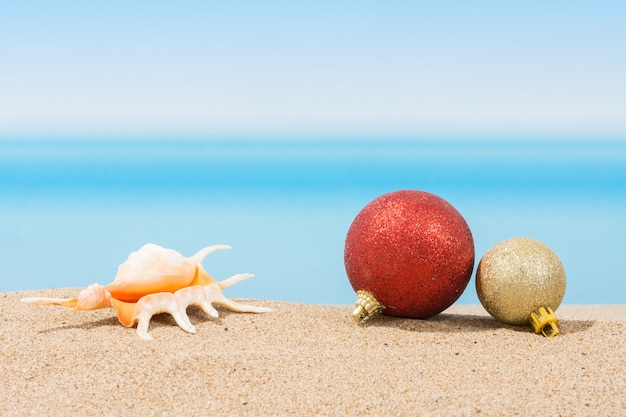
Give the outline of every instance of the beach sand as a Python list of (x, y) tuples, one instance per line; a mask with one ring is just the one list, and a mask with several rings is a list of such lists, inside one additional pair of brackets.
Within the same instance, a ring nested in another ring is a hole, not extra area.
[(60, 307), (27, 305), (18, 301), (27, 296), (72, 297), (79, 289), (68, 288), (0, 294), (0, 337), (1, 349), (0, 416), (224, 416), (228, 415), (413, 416), (626, 416), (626, 305), (562, 306), (558, 310), (561, 334), (551, 340), (533, 333), (531, 328), (502, 325), (487, 315), (481, 306), (453, 306), (444, 313), (424, 321), (379, 316), (358, 326), (351, 319), (352, 306), (325, 306), (274, 301), (246, 300), (250, 304), (272, 307), (275, 311), (265, 314), (240, 314), (221, 309), (218, 320), (190, 307), (188, 316), (198, 329), (194, 336), (179, 329), (169, 315), (155, 316), (150, 328), (154, 341), (140, 340), (134, 330), (120, 326), (112, 309), (76, 312)]

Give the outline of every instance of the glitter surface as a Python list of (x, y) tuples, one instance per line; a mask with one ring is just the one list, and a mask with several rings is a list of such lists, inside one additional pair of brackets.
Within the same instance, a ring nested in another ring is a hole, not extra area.
[(514, 238), (500, 242), (488, 250), (482, 258), (477, 269), (476, 282), (476, 287), (479, 299), (487, 311), (498, 320), (505, 323), (517, 325), (528, 324), (531, 313), (541, 307), (549, 307), (556, 312), (564, 296), (566, 283), (565, 271), (559, 258), (544, 244), (535, 240), (527, 238)]
[(384, 307), (383, 314), (411, 318), (427, 318), (444, 310), (459, 298), (470, 279), (474, 263), (474, 243), (470, 229), (460, 213), (450, 204), (436, 195), (416, 190), (400, 190), (383, 195), (369, 203), (355, 218), (346, 237), (344, 259), (348, 278), (355, 291), (362, 290), (371, 292)]

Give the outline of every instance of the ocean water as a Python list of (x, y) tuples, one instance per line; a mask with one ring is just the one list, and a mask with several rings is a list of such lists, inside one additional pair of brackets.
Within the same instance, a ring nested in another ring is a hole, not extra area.
[[(234, 250), (211, 254), (203, 265), (217, 280), (247, 271), (257, 276), (226, 290), (228, 296), (324, 304), (353, 304), (355, 296), (345, 274), (343, 262), (344, 238), (353, 219), (368, 202), (384, 193), (400, 189), (419, 189), (439, 195), (457, 208), (471, 228), (475, 242), (476, 263), (491, 246), (504, 239), (521, 236), (534, 238), (548, 245), (562, 260), (568, 277), (564, 304), (603, 304), (626, 303), (626, 141), (534, 140), (484, 141), (467, 139), (439, 141), (331, 140), (46, 140), (0, 140), (0, 292), (57, 287), (84, 287), (94, 282), (109, 283), (128, 254), (150, 241), (189, 255), (211, 244), (231, 244)], [(478, 304), (473, 277), (458, 303)]]

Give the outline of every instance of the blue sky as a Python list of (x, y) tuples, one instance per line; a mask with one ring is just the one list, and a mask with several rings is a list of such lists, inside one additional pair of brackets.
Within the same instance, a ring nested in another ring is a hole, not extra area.
[(82, 136), (343, 135), (569, 135), (625, 137), (626, 133), (626, 3), (621, 1), (529, 1), (525, 2), (463, 1), (416, 2), (412, 1), (219, 2), (107, 1), (30, 1), (10, 2), (0, 0), (0, 137), (41, 136)]

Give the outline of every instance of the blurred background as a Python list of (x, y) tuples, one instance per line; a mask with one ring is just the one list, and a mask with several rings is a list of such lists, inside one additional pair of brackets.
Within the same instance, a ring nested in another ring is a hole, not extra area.
[[(0, 3), (0, 261), (0, 291), (107, 284), (128, 255), (149, 241), (191, 255), (204, 246), (221, 243), (233, 245), (233, 251), (213, 254), (203, 264), (218, 280), (245, 271), (257, 276), (226, 291), (231, 296), (329, 304), (351, 304), (355, 299), (343, 266), (343, 243), (352, 220), (369, 201), (387, 192), (405, 188), (427, 190), (451, 202), (467, 220), (476, 242), (476, 262), (494, 244), (509, 237), (528, 236), (549, 245), (562, 260), (569, 280), (564, 303), (626, 303), (626, 45), (625, 4), (600, 0), (592, 5), (585, 2), (529, 2), (522, 4), (443, 2), (424, 6), (409, 2), (312, 2), (308, 4), (237, 2), (227, 4), (146, 2), (85, 4), (79, 1)], [(478, 303), (473, 278), (459, 303)]]

